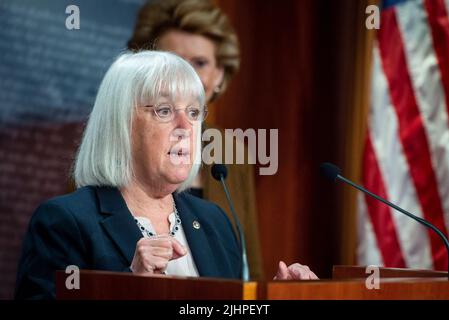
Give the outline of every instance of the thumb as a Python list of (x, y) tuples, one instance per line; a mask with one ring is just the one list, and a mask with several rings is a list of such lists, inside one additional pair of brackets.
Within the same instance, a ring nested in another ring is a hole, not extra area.
[(280, 261), (279, 264), (278, 270), (276, 275), (274, 279), (275, 280), (285, 280), (289, 278), (289, 273), (287, 265), (282, 261)]
[(173, 255), (171, 260), (177, 259), (187, 254), (187, 251), (185, 247), (179, 243), (180, 242), (173, 238), (171, 239), (172, 241)]

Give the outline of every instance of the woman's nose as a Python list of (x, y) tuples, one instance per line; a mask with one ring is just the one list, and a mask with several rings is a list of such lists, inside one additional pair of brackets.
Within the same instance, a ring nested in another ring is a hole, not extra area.
[(186, 110), (178, 109), (175, 114), (175, 119), (174, 119), (177, 128), (181, 128), (190, 129), (192, 125), (192, 124), (188, 117), (187, 118)]
[(184, 128), (180, 128), (178, 127), (173, 131), (172, 135), (175, 139), (177, 141), (181, 141), (181, 140), (189, 138), (190, 134), (190, 132), (189, 130)]

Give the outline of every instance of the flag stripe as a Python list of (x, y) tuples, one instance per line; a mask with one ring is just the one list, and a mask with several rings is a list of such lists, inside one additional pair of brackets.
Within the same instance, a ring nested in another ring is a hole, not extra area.
[[(387, 266), (405, 267), (406, 266), (396, 232), (396, 229), (391, 216), (391, 209), (384, 204), (366, 195), (365, 200), (369, 217), (376, 235), (377, 242), (381, 252), (382, 259)], [(386, 192), (384, 183), (377, 161), (372, 144), (370, 134), (367, 133), (363, 163), (364, 169), (362, 179), (364, 185), (367, 189), (384, 198), (388, 198)]]
[[(377, 44), (375, 45), (373, 55), (373, 84), (371, 92), (371, 107), (369, 125), (373, 149), (377, 159), (379, 168), (385, 184), (385, 192), (388, 199), (409, 211), (414, 212), (418, 217), (423, 217), (422, 211), (410, 173), (407, 161), (399, 135), (397, 114), (389, 96), (388, 83), (383, 72)], [(415, 221), (392, 209), (392, 218), (396, 228), (400, 246), (407, 266), (412, 266), (416, 268), (433, 268), (433, 262), (427, 230)], [(393, 267), (395, 265), (387, 265)]]
[[(390, 8), (382, 12), (382, 27), (378, 33), (380, 53), (384, 71), (389, 84), (391, 100), (397, 113), (399, 126), (399, 133), (415, 187), (426, 219), (432, 223), (447, 235), (443, 217), (443, 211), (437, 185), (437, 181), (432, 166), (429, 147), (422, 119), (416, 101), (408, 71), (401, 35), (397, 22), (395, 8)], [(446, 270), (447, 260), (444, 249), (437, 235), (429, 230), (433, 257), (435, 269)]]
[(381, 252), (378, 246), (376, 235), (373, 229), (373, 226), (369, 217), (363, 193), (359, 193), (357, 198), (359, 210), (358, 211), (357, 221), (358, 225), (357, 229), (358, 231), (358, 239), (360, 239), (357, 249), (357, 259), (359, 264), (364, 265), (374, 265), (381, 266), (385, 264), (382, 259)]
[(443, 0), (425, 0), (424, 2), (428, 15), (428, 19), (433, 39), (434, 47), (438, 61), (442, 84), (444, 88), (446, 107), (449, 114), (449, 21), (446, 7)]

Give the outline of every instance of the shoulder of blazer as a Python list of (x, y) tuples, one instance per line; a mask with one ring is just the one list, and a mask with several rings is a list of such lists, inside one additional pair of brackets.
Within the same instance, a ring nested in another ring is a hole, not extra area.
[(74, 192), (67, 194), (55, 197), (44, 203), (47, 203), (57, 205), (63, 207), (68, 207), (75, 211), (79, 209), (85, 209), (85, 207), (97, 207), (97, 201), (95, 191), (95, 187), (87, 186), (76, 190)]
[(35, 211), (30, 221), (30, 225), (34, 225), (35, 223), (47, 225), (47, 227), (55, 224), (59, 224), (62, 229), (63, 225), (69, 222), (71, 224), (75, 223), (78, 227), (83, 226), (91, 226), (94, 222), (98, 220), (100, 216), (99, 204), (95, 192), (95, 187), (83, 187), (69, 194), (55, 197), (43, 202)]

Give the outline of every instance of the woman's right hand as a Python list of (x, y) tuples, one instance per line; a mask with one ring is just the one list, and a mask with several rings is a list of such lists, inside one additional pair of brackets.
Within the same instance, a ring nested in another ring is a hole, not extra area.
[(134, 256), (130, 268), (134, 274), (145, 274), (164, 273), (167, 267), (168, 261), (179, 258), (185, 255), (188, 251), (175, 239), (167, 235), (151, 238), (142, 238), (137, 242)]
[(292, 264), (288, 267), (282, 260), (279, 263), (278, 271), (276, 275), (272, 280), (318, 280), (319, 278), (312, 272), (308, 266), (297, 263)]

